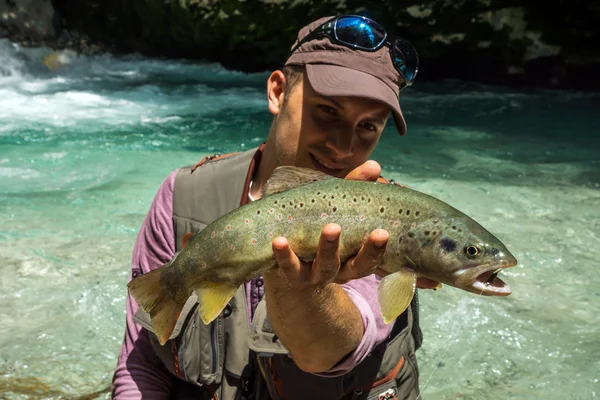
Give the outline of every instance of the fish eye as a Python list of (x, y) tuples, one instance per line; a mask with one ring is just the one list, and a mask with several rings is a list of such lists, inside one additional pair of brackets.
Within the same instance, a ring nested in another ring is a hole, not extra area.
[(464, 249), (465, 254), (469, 257), (474, 257), (478, 255), (480, 251), (480, 250), (477, 246), (473, 245), (466, 245)]

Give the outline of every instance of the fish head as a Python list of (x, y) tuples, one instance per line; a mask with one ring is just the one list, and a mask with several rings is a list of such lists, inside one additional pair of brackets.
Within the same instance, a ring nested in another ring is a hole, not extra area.
[(507, 296), (511, 294), (511, 288), (497, 276), (501, 270), (517, 265), (517, 260), (500, 240), (470, 218), (464, 218), (451, 218), (445, 221), (438, 219), (428, 221), (413, 228), (408, 234), (409, 240), (404, 244), (405, 251), (416, 272), (421, 275), (437, 281), (474, 293), (491, 296)]

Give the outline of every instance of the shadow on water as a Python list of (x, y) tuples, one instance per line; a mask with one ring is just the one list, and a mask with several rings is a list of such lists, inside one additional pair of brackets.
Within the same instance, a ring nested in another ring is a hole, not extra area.
[(376, 159), (392, 160), (385, 169), (423, 179), (444, 177), (463, 181), (498, 180), (505, 184), (524, 185), (582, 185), (598, 189), (600, 185), (600, 118), (596, 110), (600, 109), (600, 94), (586, 94), (546, 92), (524, 93), (504, 92), (496, 87), (491, 92), (481, 88), (476, 91), (461, 94), (454, 92), (438, 94), (431, 90), (409, 97), (403, 104), (408, 125), (408, 134), (400, 139), (393, 131), (382, 137), (383, 146), (379, 145), (374, 155)]
[[(443, 177), (463, 181), (496, 181), (511, 185), (586, 186), (597, 189), (600, 185), (600, 121), (595, 110), (600, 109), (600, 96), (587, 98), (565, 100), (563, 105), (548, 94), (528, 95), (512, 95), (516, 98), (506, 100), (509, 106), (498, 100), (499, 95), (495, 93), (488, 99), (478, 99), (477, 94), (466, 100), (443, 94), (438, 100), (406, 101), (406, 117), (409, 128), (408, 134), (402, 138), (397, 135), (393, 123), (389, 123), (372, 158), (381, 162), (385, 170), (409, 175), (417, 179), (438, 179)], [(272, 115), (252, 109), (242, 113), (237, 110), (224, 110), (217, 113), (204, 115), (192, 130), (181, 129), (178, 133), (182, 149), (207, 153), (224, 153), (240, 150), (241, 143), (257, 146), (267, 137)]]
[(54, 388), (50, 385), (35, 377), (9, 377), (0, 380), (0, 398), (12, 398), (7, 395), (17, 396), (21, 398), (36, 399), (49, 399), (47, 398), (66, 400), (90, 400), (107, 397), (105, 395), (109, 394), (111, 390), (110, 386), (104, 388), (93, 392), (77, 395), (67, 394), (60, 390)]

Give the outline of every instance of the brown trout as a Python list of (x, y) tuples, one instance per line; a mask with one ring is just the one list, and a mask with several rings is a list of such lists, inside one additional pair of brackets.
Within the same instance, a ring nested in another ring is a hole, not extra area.
[(219, 218), (185, 241), (183, 249), (174, 256), (170, 262), (157, 269), (133, 279), (128, 285), (129, 291), (144, 311), (150, 314), (153, 328), (161, 344), (168, 340), (183, 306), (194, 291), (198, 299), (200, 316), (206, 325), (218, 316), (242, 284), (277, 267), (272, 250), (272, 240), (280, 235), (287, 239), (292, 250), (302, 259), (314, 259), (322, 228), (328, 223), (337, 223), (342, 229), (340, 240), (340, 258), (342, 262), (356, 254), (372, 230), (379, 228), (387, 230), (390, 235), (384, 258), (378, 269), (384, 276), (378, 286), (379, 306), (385, 322), (390, 323), (409, 306), (415, 291), (417, 277), (421, 276), (477, 294), (506, 297), (512, 291), (497, 275), (500, 270), (517, 265), (517, 260), (497, 238), (468, 216), (436, 198), (414, 190), (390, 184), (339, 179), (314, 170), (294, 167), (278, 167), (264, 187), (261, 199), (238, 208)]

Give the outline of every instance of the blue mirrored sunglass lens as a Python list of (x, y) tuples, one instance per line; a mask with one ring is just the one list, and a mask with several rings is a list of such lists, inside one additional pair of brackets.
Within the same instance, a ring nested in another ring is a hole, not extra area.
[(394, 42), (393, 57), (393, 63), (410, 83), (414, 80), (418, 66), (418, 58), (415, 48), (407, 41), (402, 39), (398, 39)]
[(340, 17), (336, 23), (336, 33), (337, 39), (347, 44), (369, 49), (375, 48), (382, 43), (386, 36), (385, 32), (381, 26), (373, 21), (356, 17)]

